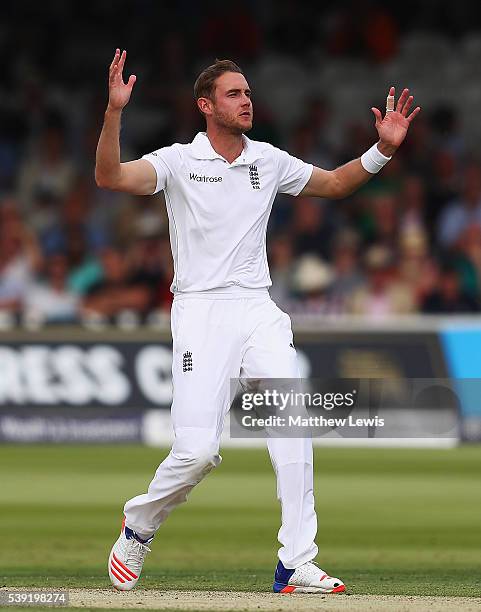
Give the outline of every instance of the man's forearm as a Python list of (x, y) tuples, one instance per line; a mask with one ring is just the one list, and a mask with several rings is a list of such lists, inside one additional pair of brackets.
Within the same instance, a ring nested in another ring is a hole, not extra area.
[[(364, 184), (378, 172), (389, 160), (391, 156), (386, 155), (380, 151), (376, 144), (360, 158), (353, 160), (333, 170), (329, 171), (314, 167), (313, 172), (309, 181), (300, 194), (301, 196), (326, 198), (331, 199), (339, 199), (347, 197)], [(385, 149), (387, 152), (392, 150)]]
[(365, 170), (361, 163), (360, 159), (355, 159), (337, 168), (333, 171), (336, 177), (337, 186), (335, 198), (344, 198), (350, 195), (374, 176), (373, 174)]
[(382, 142), (378, 142), (360, 158), (352, 161), (340, 167), (335, 170), (339, 186), (340, 196), (342, 198), (347, 197), (373, 177), (389, 160), (395, 152), (396, 148), (392, 147), (386, 147)]
[(96, 156), (95, 179), (99, 187), (114, 188), (119, 181), (121, 173), (120, 156), (120, 145), (119, 141), (120, 135), (120, 130), (121, 110), (108, 108), (105, 113), (104, 121), (97, 148)]

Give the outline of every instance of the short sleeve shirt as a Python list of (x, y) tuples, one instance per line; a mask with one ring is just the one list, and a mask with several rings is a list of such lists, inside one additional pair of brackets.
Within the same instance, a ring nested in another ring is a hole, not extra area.
[(244, 150), (231, 164), (215, 151), (205, 133), (199, 133), (189, 145), (174, 144), (143, 156), (156, 169), (157, 181), (155, 193), (164, 190), (169, 220), (170, 239), (174, 262), (174, 277), (171, 288), (174, 293), (206, 290), (236, 285), (248, 288), (267, 287), (271, 285), (266, 252), (266, 233), (269, 216), (277, 192), (297, 196), (310, 179), (314, 167), (269, 144), (251, 140), (244, 136)]

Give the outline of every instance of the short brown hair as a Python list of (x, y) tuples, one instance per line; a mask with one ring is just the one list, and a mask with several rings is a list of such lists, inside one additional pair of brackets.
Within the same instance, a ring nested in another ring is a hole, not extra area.
[(220, 60), (216, 59), (215, 63), (204, 69), (195, 81), (194, 88), (194, 96), (195, 100), (206, 97), (212, 100), (215, 88), (215, 80), (226, 72), (233, 72), (243, 74), (243, 72), (239, 66), (234, 62), (230, 60)]

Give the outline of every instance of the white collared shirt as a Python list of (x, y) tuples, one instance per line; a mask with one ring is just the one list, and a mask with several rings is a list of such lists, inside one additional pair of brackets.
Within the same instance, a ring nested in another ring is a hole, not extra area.
[(174, 262), (174, 277), (171, 287), (172, 292), (200, 291), (231, 286), (254, 288), (271, 286), (266, 253), (266, 228), (276, 193), (299, 195), (311, 176), (314, 167), (269, 144), (251, 140), (244, 136), (244, 148), (239, 157), (230, 164), (212, 148), (206, 133), (198, 133), (191, 144), (173, 144), (142, 157), (154, 166), (157, 176), (156, 193), (164, 189), (169, 221), (170, 240)]

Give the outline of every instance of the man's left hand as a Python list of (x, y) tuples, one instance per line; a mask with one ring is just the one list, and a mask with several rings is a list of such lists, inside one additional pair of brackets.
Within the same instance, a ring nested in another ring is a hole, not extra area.
[[(405, 138), (411, 122), (420, 111), (420, 107), (416, 107), (409, 115), (408, 113), (413, 101), (413, 96), (409, 94), (409, 89), (404, 89), (397, 102), (395, 110), (386, 113), (383, 119), (380, 110), (374, 107), (371, 109), (375, 117), (375, 126), (379, 135), (379, 139), (378, 148), (381, 153), (388, 157), (392, 156)], [(389, 96), (395, 96), (395, 88), (391, 87), (389, 91)]]

